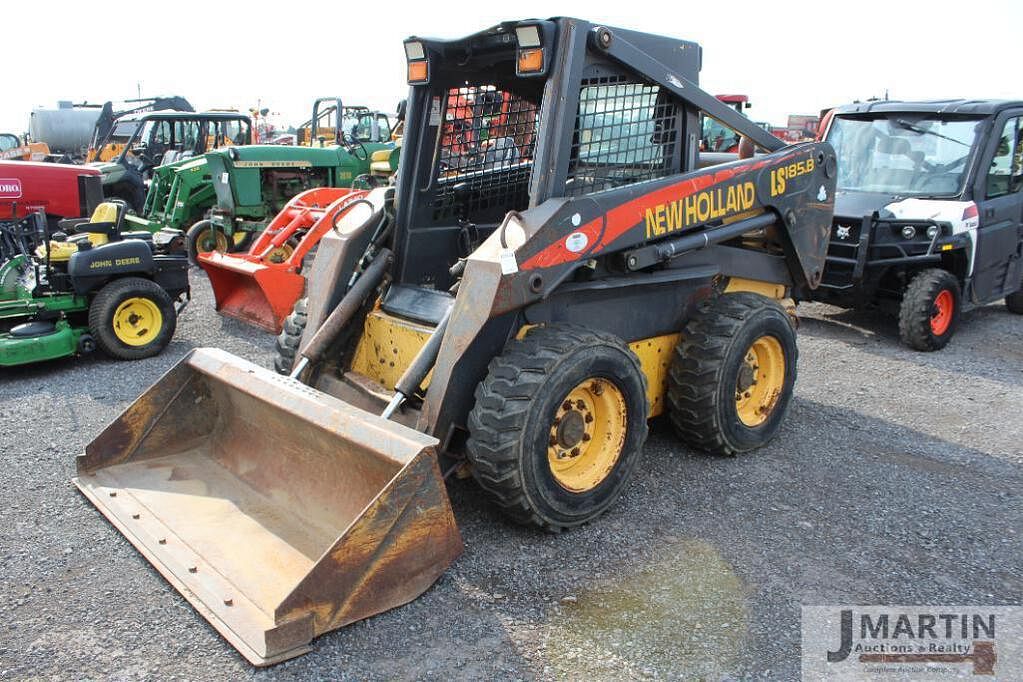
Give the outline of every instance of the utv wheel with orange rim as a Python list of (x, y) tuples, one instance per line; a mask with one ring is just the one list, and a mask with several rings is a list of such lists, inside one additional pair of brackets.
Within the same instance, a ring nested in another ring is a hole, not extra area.
[(687, 324), (669, 370), (668, 387), (668, 413), (677, 435), (687, 444), (699, 450), (721, 455), (733, 455), (763, 446), (777, 434), (790, 402), (796, 377), (797, 351), (793, 326), (785, 310), (775, 301), (758, 294), (741, 292), (721, 295), (704, 303)]
[(906, 288), (900, 308), (899, 317), (900, 339), (909, 346), (919, 351), (932, 351), (941, 349), (949, 342), (958, 324), (961, 298), (959, 280), (947, 270), (932, 268), (917, 273)]
[(510, 341), (502, 354), (491, 362), (486, 378), (476, 387), (476, 404), (470, 413), (467, 453), (476, 480), (511, 519), (555, 531), (585, 523), (602, 513), (618, 498), (636, 466), (647, 434), (646, 381), (637, 358), (623, 341), (614, 336), (566, 325), (533, 328), (523, 339)]

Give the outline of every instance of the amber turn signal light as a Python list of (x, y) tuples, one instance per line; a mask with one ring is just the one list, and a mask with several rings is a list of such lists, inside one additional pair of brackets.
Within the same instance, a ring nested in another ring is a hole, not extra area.
[(534, 73), (542, 71), (544, 63), (543, 48), (534, 48), (532, 49), (523, 49), (518, 51), (518, 55), (517, 68), (519, 73)]
[(408, 62), (408, 83), (412, 84), (417, 83), (424, 83), (428, 81), (428, 61), (422, 61)]

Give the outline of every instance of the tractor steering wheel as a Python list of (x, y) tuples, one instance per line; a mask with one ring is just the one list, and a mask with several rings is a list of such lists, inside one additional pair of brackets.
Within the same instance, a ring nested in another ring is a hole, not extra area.
[(350, 154), (358, 160), (364, 162), (369, 160), (370, 154), (368, 150), (362, 142), (355, 138), (347, 135), (342, 134), (342, 141), (343, 145)]

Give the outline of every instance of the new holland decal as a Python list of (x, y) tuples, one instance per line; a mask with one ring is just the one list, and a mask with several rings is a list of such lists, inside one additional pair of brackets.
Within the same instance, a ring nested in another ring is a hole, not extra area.
[(754, 206), (756, 190), (753, 182), (748, 181), (740, 183), (699, 192), (647, 208), (645, 214), (646, 234), (647, 238), (657, 237), (689, 227), (750, 210)]
[(620, 239), (635, 244), (725, 218), (738, 216), (757, 207), (758, 198), (754, 173), (773, 163), (793, 161), (772, 171), (770, 188), (775, 196), (789, 192), (787, 181), (814, 171), (813, 158), (795, 161), (800, 152), (793, 152), (781, 159), (763, 158), (703, 172), (656, 189), (611, 208), (606, 213), (584, 220), (577, 213), (572, 215), (570, 233), (524, 259), (520, 266), (522, 270), (554, 267), (599, 254)]

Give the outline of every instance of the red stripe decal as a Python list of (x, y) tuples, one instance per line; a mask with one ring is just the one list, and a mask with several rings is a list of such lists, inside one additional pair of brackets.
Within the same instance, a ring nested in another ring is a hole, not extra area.
[(576, 231), (586, 236), (589, 247), (582, 252), (577, 253), (569, 251), (566, 246), (566, 239), (559, 239), (525, 261), (520, 267), (524, 270), (553, 267), (587, 258), (603, 250), (618, 238), (644, 220), (645, 211), (648, 207), (667, 202), (680, 200), (698, 192), (731, 179), (738, 175), (757, 170), (772, 163), (779, 163), (796, 155), (791, 154), (779, 159), (764, 159), (741, 165), (726, 168), (675, 183), (627, 202), (610, 210), (604, 215), (590, 221)]

